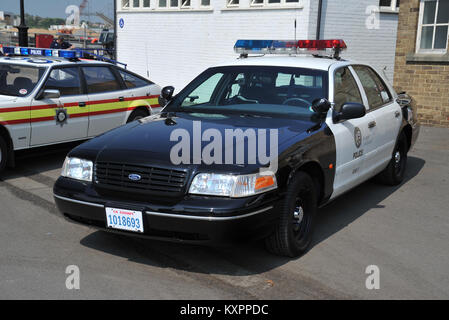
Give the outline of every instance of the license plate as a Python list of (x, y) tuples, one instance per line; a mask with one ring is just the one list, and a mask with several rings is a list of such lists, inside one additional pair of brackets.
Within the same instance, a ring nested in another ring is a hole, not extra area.
[(106, 208), (107, 227), (117, 229), (136, 232), (143, 232), (143, 225), (142, 212), (123, 209), (111, 208)]

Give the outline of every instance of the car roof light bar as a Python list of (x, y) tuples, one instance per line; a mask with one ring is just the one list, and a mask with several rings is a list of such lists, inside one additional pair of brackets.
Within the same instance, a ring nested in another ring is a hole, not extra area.
[(331, 57), (339, 60), (341, 51), (347, 49), (347, 46), (343, 39), (331, 39), (329, 40), (237, 40), (237, 41), (234, 47), (235, 52), (240, 54), (242, 56), (246, 56), (249, 54), (306, 54), (332, 56)]
[(57, 57), (70, 59), (81, 58), (81, 53), (77, 51), (73, 50), (67, 50), (53, 49), (41, 48), (19, 47), (3, 47), (3, 53), (6, 55), (34, 56), (53, 57)]

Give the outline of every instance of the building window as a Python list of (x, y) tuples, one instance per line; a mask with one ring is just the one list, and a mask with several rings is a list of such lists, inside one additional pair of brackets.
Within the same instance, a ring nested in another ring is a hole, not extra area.
[(449, 0), (421, 0), (420, 7), (417, 43), (417, 52), (426, 53), (443, 53), (447, 52), (449, 21)]
[(399, 12), (400, 2), (400, 0), (380, 0), (379, 3), (380, 11), (383, 12), (391, 12), (395, 13)]
[(122, 9), (129, 9), (129, 4), (130, 0), (122, 0)]
[(149, 8), (150, 6), (150, 0), (143, 0), (143, 7), (145, 8)]
[(289, 6), (287, 5), (292, 4), (299, 3), (299, 0), (251, 0), (251, 6), (257, 7), (268, 6), (280, 6), (284, 5)]
[(158, 7), (160, 8), (175, 9), (179, 9), (190, 8), (191, 6), (191, 0), (159, 0)]
[(210, 0), (201, 0), (201, 6), (204, 7), (209, 7), (210, 5)]
[(238, 7), (239, 5), (239, 0), (227, 0), (227, 6), (230, 7)]
[(134, 8), (139, 8), (140, 6), (140, 0), (132, 0), (133, 9)]

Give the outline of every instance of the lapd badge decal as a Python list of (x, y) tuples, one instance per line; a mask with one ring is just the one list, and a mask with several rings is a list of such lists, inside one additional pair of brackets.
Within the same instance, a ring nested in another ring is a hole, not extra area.
[(355, 127), (354, 132), (354, 141), (357, 148), (361, 148), (360, 147), (362, 143), (362, 135), (360, 129), (357, 127)]
[(56, 115), (55, 117), (56, 123), (62, 126), (67, 123), (68, 116), (67, 111), (66, 109), (60, 107), (56, 109)]

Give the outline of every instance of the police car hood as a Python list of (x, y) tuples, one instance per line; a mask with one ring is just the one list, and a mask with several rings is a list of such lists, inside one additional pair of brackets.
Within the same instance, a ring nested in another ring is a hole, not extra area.
[[(237, 146), (245, 141), (244, 151), (245, 155), (244, 165), (238, 165), (240, 173), (243, 167), (252, 170), (263, 165), (259, 161), (259, 157), (248, 147), (247, 138), (242, 138), (241, 132), (248, 134), (255, 133), (257, 139), (264, 139), (266, 149), (264, 155), (280, 154), (294, 143), (304, 138), (298, 135), (308, 136), (307, 130), (316, 125), (316, 122), (308, 120), (241, 115), (235, 114), (208, 114), (178, 113), (174, 116), (169, 118), (162, 114), (154, 115), (131, 123), (102, 135), (83, 144), (73, 151), (70, 156), (86, 156), (91, 159), (100, 162), (126, 163), (130, 164), (172, 167), (176, 162), (176, 156), (172, 151), (184, 138), (188, 147), (188, 161), (183, 161), (189, 164), (182, 164), (178, 166), (187, 168), (194, 164), (201, 164), (202, 150), (218, 136), (222, 140), (214, 152), (221, 152), (224, 164), (226, 156), (232, 151), (235, 158)], [(230, 146), (225, 140), (227, 130), (238, 136)], [(277, 151), (273, 149), (270, 139), (270, 135), (277, 135)], [(220, 164), (219, 168), (223, 170), (235, 169), (235, 165), (228, 166)], [(214, 138), (206, 136), (210, 133)], [(259, 133), (265, 132), (265, 137)]]

